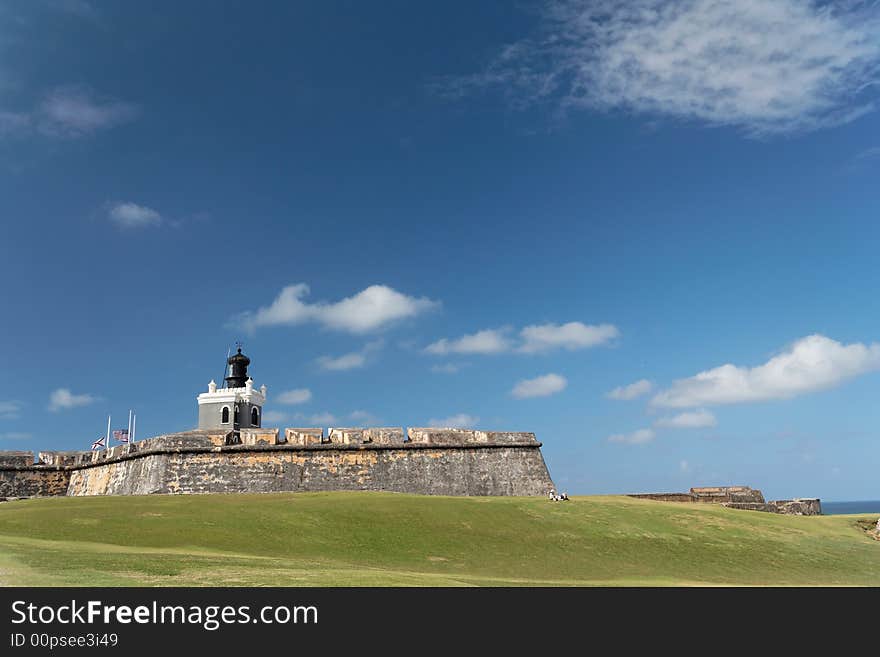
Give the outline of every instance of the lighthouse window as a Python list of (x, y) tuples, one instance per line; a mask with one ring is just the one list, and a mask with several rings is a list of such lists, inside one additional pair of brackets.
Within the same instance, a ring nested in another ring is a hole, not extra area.
[(259, 413), (257, 408), (253, 408), (251, 412), (251, 425), (255, 427), (259, 427)]
[(229, 423), (229, 407), (225, 406), (222, 408), (221, 419), (221, 423)]

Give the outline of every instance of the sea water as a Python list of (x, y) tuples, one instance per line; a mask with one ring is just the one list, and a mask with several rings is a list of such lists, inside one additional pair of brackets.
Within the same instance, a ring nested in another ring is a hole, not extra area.
[(873, 501), (857, 501), (821, 502), (823, 515), (852, 514), (861, 514), (880, 513), (880, 499)]

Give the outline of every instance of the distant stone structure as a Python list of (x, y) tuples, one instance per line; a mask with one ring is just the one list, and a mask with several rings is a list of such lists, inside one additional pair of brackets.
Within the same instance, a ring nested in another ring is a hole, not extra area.
[(721, 486), (719, 487), (701, 487), (691, 488), (689, 493), (654, 493), (630, 494), (629, 497), (662, 501), (689, 503), (714, 503), (730, 508), (768, 512), (789, 515), (822, 515), (821, 502), (819, 498), (798, 498), (790, 500), (765, 501), (762, 491), (745, 486)]
[(251, 361), (239, 351), (227, 361), (231, 369), (226, 388), (218, 389), (212, 380), (206, 393), (198, 395), (199, 429), (166, 435), (98, 451), (40, 452), (35, 461), (33, 452), (0, 452), (0, 498), (64, 496), (363, 490), (462, 496), (544, 496), (554, 486), (540, 450), (541, 446), (533, 433), (486, 431), (444, 428), (331, 428), (325, 436), (323, 428), (262, 428), (261, 422), (267, 387), (255, 390), (246, 369)]

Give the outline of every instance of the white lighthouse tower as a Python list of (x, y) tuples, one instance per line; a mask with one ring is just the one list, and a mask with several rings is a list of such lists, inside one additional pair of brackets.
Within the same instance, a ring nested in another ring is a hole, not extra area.
[(263, 385), (258, 389), (254, 389), (254, 381), (248, 376), (247, 369), (251, 361), (238, 347), (237, 352), (227, 360), (228, 374), (225, 378), (225, 387), (219, 389), (212, 379), (208, 385), (208, 391), (198, 395), (199, 420), (198, 429), (224, 429), (235, 432), (243, 428), (257, 428), (261, 426), (262, 416), (262, 408), (265, 403), (267, 387)]

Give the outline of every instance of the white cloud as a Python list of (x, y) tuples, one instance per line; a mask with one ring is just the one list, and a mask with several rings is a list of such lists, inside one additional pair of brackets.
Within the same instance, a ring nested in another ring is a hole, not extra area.
[(685, 473), (689, 472), (691, 468), (690, 463), (686, 460), (681, 460), (679, 464), (679, 468), (680, 472)]
[(880, 343), (867, 345), (860, 343), (845, 345), (821, 335), (811, 335), (797, 341), (786, 350), (760, 366), (749, 368), (727, 364), (701, 372), (692, 377), (675, 381), (670, 388), (659, 393), (652, 399), (652, 406), (678, 408), (750, 402), (788, 398), (837, 386), (846, 380), (880, 368)]
[(35, 120), (41, 132), (47, 135), (71, 138), (91, 135), (100, 130), (109, 128), (129, 121), (137, 115), (137, 108), (132, 104), (113, 99), (96, 97), (93, 93), (85, 89), (76, 87), (63, 87), (54, 90), (45, 97), (35, 112)]
[(337, 424), (337, 417), (331, 413), (327, 412), (323, 412), (312, 415), (308, 417), (308, 420), (311, 424), (319, 426), (328, 426)]
[(616, 434), (609, 436), (607, 440), (612, 443), (631, 444), (635, 445), (640, 444), (645, 444), (651, 442), (655, 437), (655, 432), (649, 428), (640, 429), (628, 434)]
[(50, 397), (49, 410), (55, 412), (62, 410), (66, 410), (91, 404), (99, 399), (91, 394), (73, 394), (68, 388), (59, 388), (51, 393)]
[(75, 15), (81, 18), (96, 20), (101, 16), (94, 6), (85, 0), (50, 0), (50, 6), (66, 13)]
[[(79, 87), (60, 87), (46, 94), (35, 107), (17, 111), (11, 111), (0, 108), (0, 137), (27, 137), (36, 134), (56, 138), (76, 138), (88, 136), (132, 120), (138, 113), (137, 107), (130, 103), (108, 98), (99, 98), (92, 91)], [(4, 82), (0, 74), (0, 87)]]
[(331, 329), (356, 333), (364, 333), (383, 328), (394, 322), (419, 315), (439, 307), (440, 303), (424, 297), (419, 298), (408, 296), (384, 285), (373, 285), (352, 296), (333, 303), (321, 302), (310, 304), (302, 300), (309, 292), (309, 285), (301, 283), (284, 287), (273, 303), (254, 312), (248, 311), (238, 316), (237, 320), (245, 329), (252, 331), (259, 327), (286, 325), (291, 326), (313, 321)]
[(288, 415), (282, 412), (278, 411), (270, 411), (272, 410), (263, 412), (262, 420), (263, 424), (270, 423), (280, 423), (284, 422), (288, 420)]
[(611, 324), (586, 325), (581, 322), (571, 322), (564, 324), (549, 324), (527, 326), (519, 331), (518, 340), (509, 337), (510, 327), (504, 327), (496, 329), (486, 329), (454, 339), (443, 338), (427, 346), (423, 351), (435, 355), (460, 354), (496, 354), (514, 351), (527, 354), (542, 353), (558, 349), (575, 350), (602, 345), (619, 336), (619, 330)]
[(459, 372), (463, 366), (463, 365), (456, 363), (445, 363), (443, 364), (435, 365), (430, 368), (431, 371), (435, 373), (449, 374), (453, 374)]
[(29, 131), (32, 124), (32, 118), (29, 114), (25, 113), (5, 111), (0, 111), (0, 137), (12, 135), (20, 135)]
[(333, 371), (343, 371), (363, 367), (366, 362), (366, 356), (360, 352), (353, 352), (337, 357), (322, 356), (316, 360), (322, 369)]
[(425, 348), (425, 352), (434, 355), (444, 355), (452, 353), (465, 354), (492, 354), (506, 352), (511, 348), (511, 343), (506, 334), (510, 329), (502, 328), (500, 329), (487, 329), (452, 340), (445, 338), (436, 341)]
[(356, 410), (349, 413), (349, 418), (360, 426), (376, 425), (378, 423), (378, 419), (373, 414), (363, 410)]
[(516, 398), (546, 397), (560, 392), (566, 388), (567, 384), (566, 378), (557, 374), (550, 373), (533, 379), (527, 379), (519, 381), (514, 387), (510, 394)]
[(337, 357), (325, 356), (319, 357), (317, 360), (318, 365), (323, 369), (329, 371), (344, 371), (362, 367), (366, 364), (369, 354), (382, 348), (384, 343), (381, 339), (367, 344), (360, 351), (352, 352)]
[(0, 440), (27, 440), (31, 439), (32, 435), (30, 433), (22, 432), (7, 432), (3, 433), (0, 433)]
[(12, 400), (8, 400), (6, 401), (0, 401), (0, 418), (5, 419), (13, 419), (18, 417), (23, 405), (20, 401)]
[(120, 202), (111, 205), (108, 210), (108, 216), (116, 225), (122, 228), (140, 228), (152, 226), (159, 226), (162, 222), (162, 217), (159, 212), (151, 208), (130, 202)]
[(277, 403), (288, 405), (294, 405), (306, 403), (312, 399), (312, 394), (310, 390), (306, 388), (301, 389), (294, 389), (280, 393), (276, 397)]
[(654, 387), (652, 382), (646, 379), (642, 379), (629, 385), (618, 387), (608, 392), (606, 396), (611, 399), (618, 400), (631, 400), (637, 398), (650, 392)]
[(699, 411), (685, 412), (672, 417), (660, 418), (653, 425), (659, 428), (703, 428), (716, 426), (717, 422), (715, 416), (710, 412), (706, 410), (697, 410)]
[(459, 96), (489, 85), (501, 88), (516, 105), (525, 106), (541, 101), (553, 101), (563, 108), (614, 109), (697, 120), (713, 125), (738, 125), (753, 134), (796, 132), (844, 123), (874, 109), (880, 52), (878, 4), (865, 2), (830, 3), (799, 0), (740, 0), (734, 3), (715, 0), (628, 0), (561, 0), (546, 3), (540, 33), (504, 48), (483, 72), (449, 81), (446, 89)]
[(615, 326), (608, 324), (603, 324), (596, 326), (589, 326), (579, 322), (569, 322), (561, 325), (553, 324), (534, 325), (525, 327), (521, 330), (520, 335), (523, 341), (517, 350), (526, 353), (533, 353), (544, 352), (556, 349), (577, 350), (602, 345), (619, 336), (619, 331)]
[(856, 160), (871, 160), (875, 159), (880, 158), (880, 146), (874, 146), (861, 151), (855, 157)]
[(436, 417), (428, 420), (428, 426), (436, 428), (474, 428), (479, 421), (479, 417), (473, 416), (468, 414), (460, 413), (449, 417), (437, 419)]

